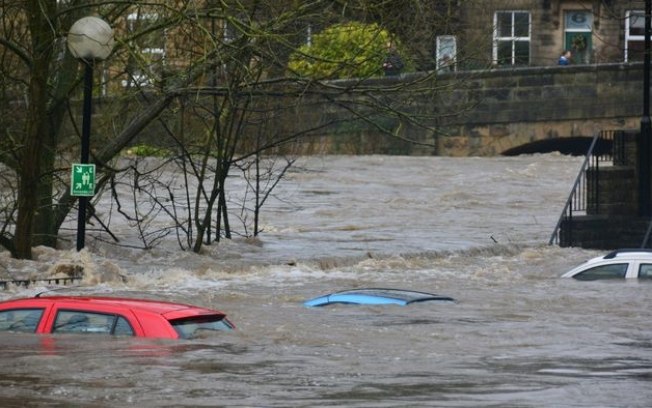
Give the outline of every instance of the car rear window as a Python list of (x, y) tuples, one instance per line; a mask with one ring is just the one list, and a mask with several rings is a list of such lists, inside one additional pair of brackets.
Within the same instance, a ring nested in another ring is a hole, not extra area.
[(0, 331), (31, 332), (35, 332), (45, 309), (39, 308), (30, 308), (28, 309), (16, 309), (1, 311), (0, 314)]
[(234, 329), (234, 327), (224, 316), (218, 315), (213, 316), (208, 316), (194, 317), (171, 320), (170, 323), (182, 339), (190, 339), (208, 335), (213, 332), (222, 331), (229, 331)]
[(639, 272), (639, 278), (642, 279), (652, 279), (652, 264), (645, 264), (645, 263), (640, 265)]

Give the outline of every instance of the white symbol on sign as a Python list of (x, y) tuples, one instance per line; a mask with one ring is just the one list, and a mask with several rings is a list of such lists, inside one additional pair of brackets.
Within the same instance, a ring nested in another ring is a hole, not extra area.
[(90, 173), (89, 171), (83, 172), (81, 168), (78, 168), (76, 172), (81, 173), (81, 183), (77, 182), (76, 187), (77, 189), (81, 189), (82, 187), (90, 184), (91, 176), (90, 178)]

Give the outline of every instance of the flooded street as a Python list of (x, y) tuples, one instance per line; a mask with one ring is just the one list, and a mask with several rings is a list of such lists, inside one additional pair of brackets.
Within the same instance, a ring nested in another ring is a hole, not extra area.
[[(279, 187), (277, 198), (263, 208), (260, 243), (238, 238), (205, 248), (201, 255), (181, 251), (170, 241), (146, 252), (113, 245), (89, 236), (85, 251), (35, 249), (36, 261), (16, 261), (0, 252), (0, 272), (3, 278), (46, 272), (58, 264), (82, 263), (88, 276), (84, 288), (72, 288), (60, 293), (125, 295), (191, 303), (225, 311), (238, 330), (196, 340), (172, 341), (76, 336), (0, 335), (3, 362), (0, 366), (0, 406), (9, 407), (487, 407), (649, 407), (652, 400), (652, 329), (650, 319), (652, 282), (585, 282), (558, 278), (566, 270), (603, 252), (546, 245), (583, 159), (551, 154), (530, 156), (485, 158), (407, 157), (384, 156), (303, 158)], [(427, 303), (405, 306), (343, 306), (305, 308), (302, 301), (328, 292), (357, 287), (387, 287), (425, 291), (455, 297), (456, 303)], [(0, 291), (0, 300), (33, 295), (48, 288), (39, 285)], [(113, 229), (128, 245), (133, 229), (126, 223)]]

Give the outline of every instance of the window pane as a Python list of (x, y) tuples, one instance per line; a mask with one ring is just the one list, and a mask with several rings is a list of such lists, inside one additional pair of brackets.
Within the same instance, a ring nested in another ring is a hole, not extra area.
[(114, 315), (76, 311), (58, 311), (52, 331), (58, 333), (83, 333), (106, 334), (110, 334), (115, 319)]
[(122, 317), (118, 317), (113, 334), (119, 336), (134, 336), (134, 334), (133, 330), (127, 320)]
[(593, 24), (593, 13), (586, 11), (569, 11), (571, 12), (566, 12), (565, 25), (566, 30), (572, 30), (591, 31)]
[(123, 86), (150, 86), (155, 84), (161, 77), (165, 56), (166, 37), (160, 33), (160, 29), (154, 29), (160, 17), (157, 13), (149, 13), (141, 10), (128, 16), (128, 21), (129, 35), (133, 37), (131, 45), (138, 50), (128, 62), (127, 71), (129, 78), (123, 82)]
[(514, 64), (519, 65), (525, 65), (529, 64), (529, 45), (530, 45), (529, 41), (515, 41), (515, 60)]
[(128, 16), (130, 35), (134, 35), (136, 38), (135, 45), (142, 49), (151, 48), (164, 48), (165, 44), (165, 37), (161, 34), (160, 29), (156, 29), (155, 27), (158, 22), (159, 16), (155, 13), (133, 13)]
[(514, 13), (514, 37), (529, 37), (529, 13)]
[(188, 339), (207, 335), (208, 334), (217, 332), (233, 330), (233, 326), (222, 316), (202, 316), (204, 317), (182, 319), (171, 321), (170, 322), (181, 338)]
[(644, 57), (644, 41), (633, 41), (629, 40), (627, 45), (628, 49), (627, 62), (635, 61), (643, 61)]
[(585, 271), (579, 274), (574, 276), (575, 279), (584, 280), (607, 279), (614, 279), (625, 278), (626, 273), (628, 264), (616, 264), (604, 265), (592, 268)]
[(497, 49), (497, 65), (512, 65), (512, 41), (499, 41)]
[(0, 312), (0, 331), (31, 332), (35, 332), (41, 317), (43, 313), (43, 309), (17, 309), (15, 310), (9, 310)]
[(89, 319), (87, 315), (83, 313), (77, 312), (67, 312), (63, 311), (58, 313), (53, 327), (51, 332), (60, 332), (64, 333), (73, 332), (82, 332), (86, 331), (88, 324)]
[(499, 12), (497, 15), (497, 37), (512, 37), (512, 13)]
[(638, 277), (642, 279), (652, 279), (652, 264), (641, 264), (639, 268), (639, 275)]
[(644, 36), (645, 32), (644, 30), (645, 26), (645, 18), (644, 13), (640, 12), (631, 12), (629, 20), (629, 35), (633, 35)]
[(235, 28), (230, 24), (226, 21), (224, 21), (223, 38), (224, 43), (229, 43), (233, 41), (237, 38), (237, 32)]

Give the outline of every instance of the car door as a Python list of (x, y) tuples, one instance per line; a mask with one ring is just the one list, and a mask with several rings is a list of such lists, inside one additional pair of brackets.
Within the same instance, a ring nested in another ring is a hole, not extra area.
[(0, 331), (7, 331), (33, 333), (42, 333), (49, 310), (50, 303), (39, 301), (34, 301), (30, 298), (13, 302), (9, 305), (5, 305), (0, 312)]
[(55, 334), (68, 333), (101, 334), (110, 335), (133, 336), (142, 336), (143, 330), (132, 312), (126, 308), (122, 309), (117, 307), (103, 306), (90, 304), (82, 306), (74, 302), (57, 302), (52, 308), (50, 315), (48, 327), (46, 332)]

